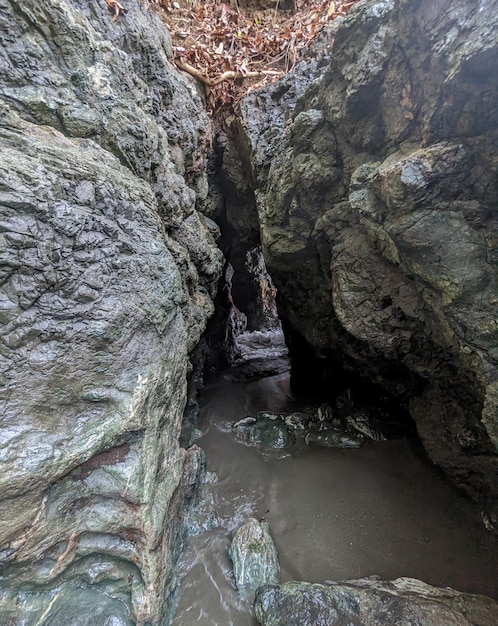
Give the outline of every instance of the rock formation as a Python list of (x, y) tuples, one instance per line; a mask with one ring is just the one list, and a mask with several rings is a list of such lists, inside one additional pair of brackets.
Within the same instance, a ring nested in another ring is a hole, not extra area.
[[(219, 229), (208, 216), (220, 215), (220, 195), (208, 193), (209, 121), (193, 81), (172, 69), (169, 34), (142, 0), (126, 0), (126, 12), (113, 13), (99, 0), (0, 0), (0, 397), (2, 401), (0, 459), (0, 623), (146, 625), (163, 621), (175, 583), (173, 567), (180, 540), (180, 511), (193, 491), (204, 460), (198, 448), (181, 449), (179, 442), (190, 371), (203, 365), (198, 343), (212, 310), (223, 261), (215, 242)], [(221, 176), (226, 194), (224, 221), (243, 241), (238, 261), (260, 267), (259, 240), (279, 297), (279, 307), (296, 365), (311, 370), (311, 364), (333, 386), (338, 364), (382, 386), (409, 408), (430, 457), (483, 505), (487, 526), (496, 524), (498, 420), (497, 416), (496, 261), (498, 0), (374, 1), (360, 3), (319, 42), (319, 56), (303, 61), (293, 74), (244, 100), (241, 123), (230, 121), (238, 142), (227, 144)], [(273, 283), (259, 280), (261, 302), (273, 304)]]
[(325, 585), (295, 582), (278, 585), (266, 585), (258, 590), (255, 605), (255, 615), (263, 626), (287, 626), (291, 624), (312, 624), (316, 626), (329, 626), (339, 624), (346, 624), (366, 626), (396, 626), (402, 624), (421, 626), (457, 625), (462, 626), (493, 626), (496, 622), (498, 607), (497, 602), (483, 596), (460, 593), (450, 588), (436, 588), (415, 579), (401, 578), (391, 581), (383, 581), (374, 577)]
[(163, 616), (163, 605), (174, 586), (172, 567), (178, 546), (179, 512), (191, 492), (203, 461), (199, 449), (181, 450), (178, 441), (186, 398), (189, 358), (211, 314), (223, 259), (215, 244), (217, 226), (196, 209), (208, 206), (205, 161), (210, 129), (202, 101), (189, 79), (180, 76), (170, 65), (170, 37), (156, 16), (137, 0), (127, 0), (128, 13), (114, 22), (104, 3), (81, 0), (0, 0), (0, 107), (1, 317), (0, 396), (2, 401), (0, 464), (0, 557), (2, 565), (0, 623), (16, 623), (29, 615), (29, 623), (74, 624), (157, 624)]
[(242, 122), (238, 130), (244, 162), (250, 162), (264, 257), (278, 291), (279, 309), (296, 364), (309, 348), (326, 383), (332, 391), (339, 367), (358, 371), (365, 379), (379, 383), (409, 408), (428, 454), (458, 484), (483, 503), (484, 521), (490, 528), (496, 521), (498, 420), (496, 231), (498, 68), (498, 2), (384, 0), (358, 3), (336, 28), (333, 41), (321, 45), (319, 57), (303, 61), (289, 77), (249, 96), (242, 104)]
[(277, 552), (269, 530), (268, 522), (258, 520), (254, 518), (249, 518), (236, 530), (229, 551), (233, 566), (234, 576), (237, 588), (243, 597), (253, 600), (256, 589), (267, 584), (278, 583), (280, 576), (280, 569)]

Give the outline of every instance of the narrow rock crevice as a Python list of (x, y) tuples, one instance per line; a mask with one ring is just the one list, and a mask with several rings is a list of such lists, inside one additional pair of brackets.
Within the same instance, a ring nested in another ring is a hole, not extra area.
[[(197, 393), (204, 376), (228, 367), (233, 380), (250, 380), (289, 369), (288, 350), (294, 391), (345, 410), (374, 401), (384, 415), (399, 414), (409, 430), (411, 418), (430, 459), (480, 504), (484, 526), (494, 532), (498, 524), (496, 259), (498, 11), (494, 0), (474, 7), (467, 2), (363, 1), (327, 28), (290, 74), (242, 99), (238, 112), (210, 120), (198, 84), (173, 66), (170, 36), (158, 18), (141, 0), (126, 0), (127, 13), (113, 22), (105, 3), (82, 0), (0, 0), (0, 177), (0, 433), (0, 623), (157, 625), (170, 618), (177, 590), (175, 565), (185, 537), (184, 512), (195, 498), (206, 460), (195, 444)], [(272, 358), (246, 360), (257, 332)], [(380, 582), (375, 594), (386, 594)]]

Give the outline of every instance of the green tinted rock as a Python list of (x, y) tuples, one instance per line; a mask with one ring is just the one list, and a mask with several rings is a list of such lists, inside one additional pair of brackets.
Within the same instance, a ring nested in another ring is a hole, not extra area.
[[(207, 115), (189, 80), (172, 69), (170, 37), (157, 16), (138, 0), (126, 0), (129, 14), (114, 24), (105, 3), (82, 0), (39, 0), (35, 3), (0, 0), (0, 113), (2, 120), (0, 134), (0, 398), (2, 402), (0, 456), (0, 622), (43, 623), (64, 626), (92, 619), (88, 606), (113, 604), (107, 613), (93, 613), (95, 626), (117, 619), (136, 624), (159, 623), (174, 582), (173, 566), (180, 542), (179, 513), (192, 490), (191, 477), (197, 451), (183, 452), (179, 445), (180, 426), (185, 405), (190, 351), (197, 344), (211, 313), (223, 256), (214, 244), (217, 229), (195, 209), (205, 203), (206, 172), (190, 170), (193, 162), (205, 160)], [(121, 579), (125, 589), (118, 602), (105, 601), (105, 592)], [(17, 589), (20, 598), (30, 598), (40, 610), (33, 622), (28, 600), (11, 605)], [(72, 591), (57, 595), (72, 580)], [(101, 568), (106, 559), (113, 562), (112, 568)], [(86, 592), (78, 596), (79, 580)]]
[(229, 552), (232, 561), (235, 580), (237, 587), (245, 597), (251, 598), (257, 588), (264, 585), (278, 582), (280, 574), (277, 552), (269, 531), (269, 526), (267, 522), (260, 522), (253, 518), (249, 518), (235, 533)]
[(380, 385), (409, 408), (428, 454), (457, 483), (488, 508), (498, 498), (497, 451), (498, 307), (496, 176), (498, 129), (496, 124), (498, 60), (496, 44), (498, 14), (493, 3), (482, 3), (477, 12), (464, 0), (453, 1), (451, 14), (434, 11), (431, 0), (370, 1), (355, 4), (326, 43), (327, 54), (310, 47), (310, 58), (302, 61), (284, 80), (252, 93), (241, 103), (242, 125), (248, 147), (245, 158), (252, 163), (251, 179), (256, 181), (255, 200), (265, 262), (278, 291), (279, 311), (291, 346), (305, 345), (298, 355), (309, 362), (294, 361), (294, 381), (326, 380), (327, 392), (334, 393), (334, 372), (343, 368)]
[(345, 624), (356, 626), (398, 626), (402, 625), (421, 626), (495, 626), (498, 613), (498, 604), (494, 600), (481, 596), (461, 593), (450, 588), (434, 588), (416, 579), (402, 578), (391, 581), (383, 581), (375, 577), (325, 585), (297, 582), (291, 582), (280, 585), (269, 585), (258, 590), (255, 602), (255, 616), (263, 626), (287, 626), (291, 625), (338, 626)]

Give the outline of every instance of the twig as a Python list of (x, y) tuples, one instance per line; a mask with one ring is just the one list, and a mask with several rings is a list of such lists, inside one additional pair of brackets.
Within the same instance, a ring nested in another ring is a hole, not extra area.
[(273, 17), (274, 21), (276, 19), (279, 6), (279, 4), (280, 0), (277, 0), (274, 11), (274, 15)]

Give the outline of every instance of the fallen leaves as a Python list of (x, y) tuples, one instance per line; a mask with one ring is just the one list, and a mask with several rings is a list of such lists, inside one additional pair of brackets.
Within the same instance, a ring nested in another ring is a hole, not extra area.
[[(229, 3), (215, 0), (152, 0), (172, 35), (175, 62), (179, 68), (191, 74), (204, 83), (208, 100), (208, 106), (212, 111), (231, 103), (258, 80), (258, 87), (275, 80), (291, 70), (300, 59), (302, 50), (308, 47), (327, 22), (344, 13), (359, 0), (347, 2), (324, 0), (295, 1), (295, 12), (278, 10), (278, 1), (272, 9), (257, 9), (246, 7), (234, 0)], [(116, 0), (105, 0), (109, 3)]]
[[(149, 0), (150, 4), (157, 9), (172, 35), (175, 62), (180, 69), (189, 73), (205, 85), (209, 109), (214, 110), (232, 103), (251, 87), (259, 87), (282, 76), (294, 68), (302, 53), (320, 33), (326, 23), (347, 12), (358, 0), (346, 2), (339, 0), (293, 0), (294, 11), (279, 10), (279, 0), (269, 9), (256, 9), (252, 6), (258, 2), (246, 0), (247, 7), (237, 0), (222, 3), (217, 0)], [(117, 0), (105, 0), (107, 7), (114, 13), (113, 22), (129, 11)]]

